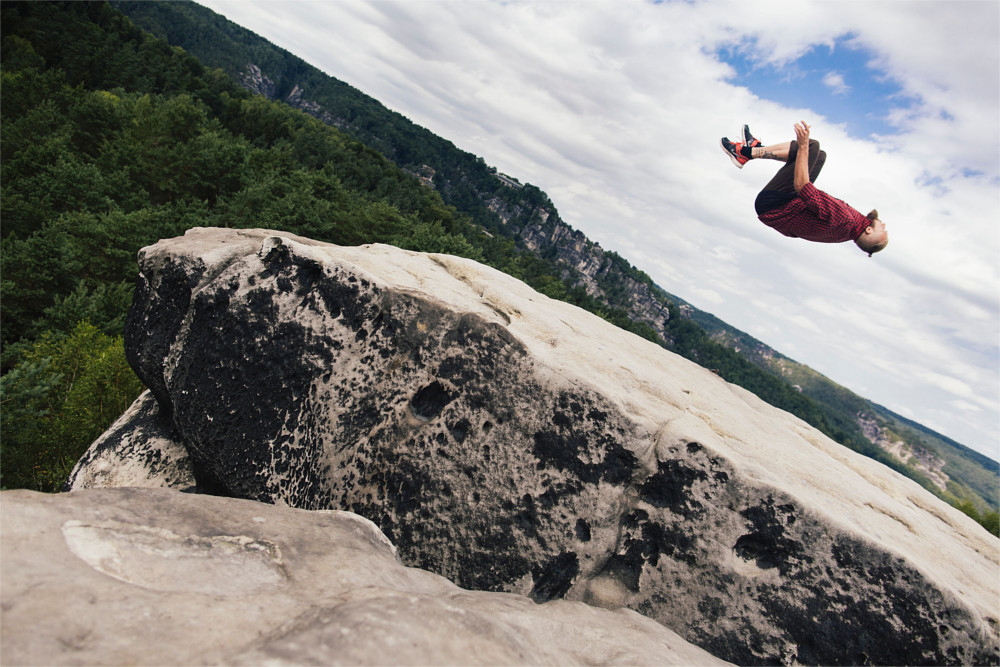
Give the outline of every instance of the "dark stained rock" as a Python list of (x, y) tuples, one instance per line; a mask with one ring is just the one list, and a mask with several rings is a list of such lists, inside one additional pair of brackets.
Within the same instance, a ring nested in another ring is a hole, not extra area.
[[(163, 241), (140, 252), (140, 278), (125, 334), (128, 357), (187, 454), (200, 491), (309, 509), (342, 508), (369, 518), (393, 541), (405, 563), (444, 575), (466, 588), (527, 594), (539, 602), (561, 598), (638, 610), (726, 660), (741, 663), (874, 664), (997, 663), (998, 541), (963, 515), (896, 473), (837, 445), (806, 425), (680, 358), (569, 305), (549, 300), (507, 276), (464, 259), (410, 253), (385, 246), (341, 248), (264, 230), (193, 230), (182, 238)], [(86, 457), (69, 481), (72, 488), (88, 486)]]

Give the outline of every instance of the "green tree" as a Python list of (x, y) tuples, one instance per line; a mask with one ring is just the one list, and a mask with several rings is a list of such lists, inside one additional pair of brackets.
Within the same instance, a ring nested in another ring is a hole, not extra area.
[(994, 511), (988, 512), (982, 517), (981, 523), (988, 531), (997, 536), (1000, 537), (1000, 513)]
[(87, 322), (80, 322), (67, 337), (46, 333), (24, 353), (20, 363), (0, 378), (0, 422), (4, 436), (0, 442), (0, 482), (6, 488), (24, 487), (42, 491), (57, 491), (89, 445), (121, 415), (142, 391), (142, 385), (126, 363), (122, 338), (107, 336)]
[(954, 506), (958, 509), (971, 518), (980, 523), (981, 517), (972, 500), (966, 499), (959, 502)]

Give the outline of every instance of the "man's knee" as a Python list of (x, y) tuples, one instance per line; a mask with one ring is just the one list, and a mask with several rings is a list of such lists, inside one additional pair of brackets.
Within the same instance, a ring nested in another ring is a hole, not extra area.
[(814, 158), (810, 160), (809, 174), (811, 182), (815, 183), (825, 163), (827, 155), (825, 151), (820, 150), (816, 153)]

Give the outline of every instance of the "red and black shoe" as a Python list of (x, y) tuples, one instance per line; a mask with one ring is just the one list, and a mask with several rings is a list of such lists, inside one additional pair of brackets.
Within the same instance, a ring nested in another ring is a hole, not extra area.
[(743, 145), (752, 148), (763, 144), (751, 134), (748, 124), (744, 124), (742, 130), (743, 141)]
[(750, 158), (744, 156), (741, 152), (744, 144), (739, 142), (734, 143), (724, 136), (720, 141), (720, 144), (722, 148), (730, 158), (736, 167), (741, 169), (748, 162)]

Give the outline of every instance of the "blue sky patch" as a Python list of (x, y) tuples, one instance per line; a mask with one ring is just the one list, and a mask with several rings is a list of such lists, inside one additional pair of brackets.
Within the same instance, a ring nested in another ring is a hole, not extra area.
[(867, 138), (874, 134), (894, 135), (899, 131), (885, 120), (892, 108), (911, 107), (918, 100), (903, 95), (899, 84), (866, 65), (871, 57), (868, 52), (847, 46), (848, 36), (837, 41), (833, 48), (818, 44), (797, 60), (781, 66), (757, 63), (752, 57), (755, 50), (752, 42), (720, 49), (717, 56), (736, 70), (732, 83), (749, 89), (757, 96), (788, 106), (809, 108), (821, 113), (832, 122), (845, 124), (849, 134), (858, 138)]

